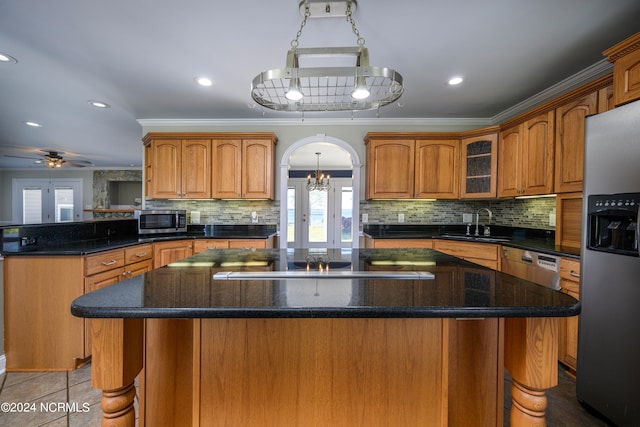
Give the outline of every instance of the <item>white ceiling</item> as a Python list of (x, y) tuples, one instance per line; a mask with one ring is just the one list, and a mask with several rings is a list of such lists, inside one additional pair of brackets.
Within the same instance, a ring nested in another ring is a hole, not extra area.
[[(7, 154), (29, 156), (42, 148), (63, 151), (69, 159), (87, 159), (97, 167), (119, 167), (140, 166), (142, 156), (140, 119), (300, 120), (300, 113), (277, 113), (254, 105), (249, 93), (251, 80), (261, 71), (284, 67), (287, 51), (301, 23), (297, 0), (245, 0), (241, 1), (167, 0), (0, 0), (0, 51), (18, 59), (16, 64), (0, 63), (0, 168), (44, 167), (29, 160), (3, 156)], [(475, 118), (493, 119), (513, 106), (602, 60), (601, 51), (640, 30), (640, 0), (406, 0), (399, 2), (380, 0), (359, 0), (354, 18), (369, 50), (371, 65), (393, 68), (403, 75), (407, 89), (399, 102), (380, 109), (380, 119)], [(311, 19), (302, 31), (299, 47), (355, 46), (355, 37), (344, 18)], [(350, 113), (306, 113), (305, 120), (352, 117)], [(196, 86), (194, 78), (205, 74), (216, 82), (211, 88)], [(445, 82), (455, 74), (467, 78), (461, 86), (449, 87)], [(101, 110), (88, 106), (89, 99), (110, 103), (111, 108)], [(354, 113), (355, 119), (376, 120), (376, 111)], [(25, 121), (41, 122), (42, 128), (27, 127)]]

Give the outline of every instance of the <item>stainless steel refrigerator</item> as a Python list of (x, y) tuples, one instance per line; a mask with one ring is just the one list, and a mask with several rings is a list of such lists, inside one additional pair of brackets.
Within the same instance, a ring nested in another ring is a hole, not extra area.
[(638, 224), (640, 201), (640, 100), (585, 119), (585, 165), (582, 224), (581, 273), (581, 293), (582, 312), (580, 316), (576, 388), (578, 400), (619, 426), (640, 426), (640, 260), (638, 246), (639, 233)]

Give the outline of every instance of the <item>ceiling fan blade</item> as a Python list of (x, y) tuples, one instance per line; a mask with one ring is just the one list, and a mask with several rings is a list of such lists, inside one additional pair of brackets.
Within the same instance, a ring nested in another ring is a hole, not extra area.
[(62, 161), (63, 164), (68, 164), (75, 167), (84, 167), (87, 165), (79, 163), (75, 161), (63, 160)]
[(42, 158), (38, 157), (39, 158), (14, 155), (5, 154), (4, 157), (20, 158), (25, 159), (38, 160), (42, 160)]

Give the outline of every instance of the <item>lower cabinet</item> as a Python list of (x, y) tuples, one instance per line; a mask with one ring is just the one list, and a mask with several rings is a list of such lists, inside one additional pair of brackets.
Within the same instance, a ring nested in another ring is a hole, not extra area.
[(193, 248), (194, 242), (193, 238), (188, 240), (179, 240), (159, 242), (153, 242), (153, 265), (154, 269), (162, 267), (170, 263), (175, 262), (193, 255)]
[[(574, 373), (576, 372), (577, 362), (579, 316), (573, 317), (561, 318), (559, 324), (559, 361), (570, 369)], [(580, 263), (577, 259), (561, 258), (560, 265), (560, 281), (561, 291), (579, 300), (580, 272)]]
[(434, 247), (433, 246), (432, 239), (376, 239), (369, 237), (365, 237), (365, 248), (426, 248), (430, 249)]
[(449, 240), (441, 240), (435, 239), (433, 242), (433, 248), (441, 252), (449, 254), (480, 265), (500, 271), (500, 259), (499, 255), (500, 245), (487, 243), (464, 242)]

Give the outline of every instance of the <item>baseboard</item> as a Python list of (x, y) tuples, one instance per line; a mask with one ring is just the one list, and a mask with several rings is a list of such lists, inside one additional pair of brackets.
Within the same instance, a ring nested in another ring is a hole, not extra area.
[(5, 373), (6, 371), (6, 358), (5, 354), (1, 354), (3, 355), (0, 355), (0, 375)]

